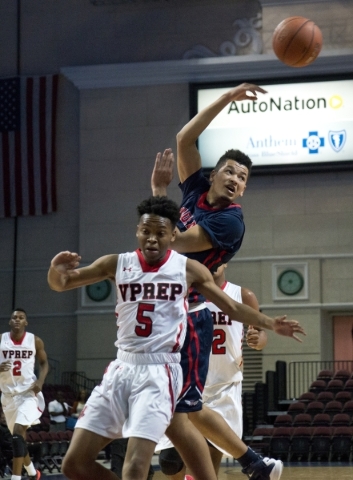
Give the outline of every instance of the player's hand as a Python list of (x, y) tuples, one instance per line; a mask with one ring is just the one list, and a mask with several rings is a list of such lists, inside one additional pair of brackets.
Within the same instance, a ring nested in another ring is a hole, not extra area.
[(267, 93), (267, 91), (260, 87), (254, 84), (244, 83), (230, 90), (229, 94), (231, 98), (231, 101), (252, 100), (254, 101), (257, 100), (257, 93), (263, 93), (263, 94)]
[(31, 388), (30, 389), (34, 391), (35, 394), (38, 394), (42, 389), (42, 385), (39, 381), (35, 381), (31, 386)]
[(296, 341), (301, 342), (303, 341), (295, 334), (298, 333), (303, 335), (307, 335), (306, 334), (303, 328), (298, 321), (294, 320), (286, 320), (286, 316), (283, 316), (274, 318), (274, 330), (277, 334), (294, 338)]
[(11, 368), (11, 363), (10, 361), (7, 361), (0, 363), (0, 372), (5, 372), (10, 370)]
[(152, 191), (154, 196), (167, 196), (167, 188), (171, 182), (173, 178), (174, 156), (172, 151), (169, 147), (168, 149), (164, 150), (163, 154), (157, 153), (154, 167), (151, 178), (151, 185)]
[(260, 334), (259, 330), (250, 325), (249, 326), (247, 330), (246, 336), (246, 340), (247, 344), (250, 348), (257, 349), (258, 349)]
[(81, 258), (78, 254), (73, 252), (67, 251), (63, 251), (58, 254), (52, 259), (51, 263), (51, 267), (55, 270), (61, 275), (77, 275), (80, 273), (76, 269), (79, 265)]

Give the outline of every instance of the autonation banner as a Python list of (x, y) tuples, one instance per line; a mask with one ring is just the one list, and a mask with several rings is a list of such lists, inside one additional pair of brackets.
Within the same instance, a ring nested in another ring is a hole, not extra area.
[[(203, 167), (212, 168), (220, 156), (227, 150), (233, 148), (238, 149), (249, 155), (255, 166), (265, 166), (303, 164), (353, 160), (353, 80), (338, 80), (334, 81), (268, 85), (260, 85), (268, 91), (268, 94), (258, 94), (258, 101), (232, 102), (219, 114), (199, 138), (199, 149), (203, 163)], [(229, 90), (229, 88), (198, 89), (198, 111), (209, 105), (221, 95)]]

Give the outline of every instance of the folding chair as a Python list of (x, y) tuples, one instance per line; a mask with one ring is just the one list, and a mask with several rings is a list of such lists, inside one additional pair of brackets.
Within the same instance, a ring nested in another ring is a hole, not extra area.
[(305, 413), (307, 405), (303, 402), (301, 402), (299, 401), (289, 405), (288, 410), (288, 414), (292, 416), (293, 419), (297, 414), (304, 413)]
[(331, 422), (331, 427), (335, 427), (344, 426), (348, 427), (350, 424), (350, 416), (347, 414), (341, 413), (337, 413), (339, 414), (334, 415)]
[(342, 403), (338, 401), (333, 400), (333, 401), (328, 402), (325, 407), (324, 412), (325, 413), (329, 414), (331, 418), (332, 419), (335, 414), (340, 413), (341, 413), (342, 409)]
[(287, 461), (288, 459), (290, 449), (291, 439), (292, 434), (293, 430), (291, 427), (279, 427), (274, 429), (273, 435), (270, 440), (269, 451), (269, 456), (273, 457)]
[(287, 414), (283, 414), (277, 416), (274, 422), (274, 427), (291, 427), (292, 425), (292, 421), (293, 419), (291, 415)]
[(340, 402), (343, 404), (344, 404), (348, 401), (352, 400), (352, 397), (351, 392), (342, 390), (336, 393), (335, 398), (335, 400)]
[(309, 414), (303, 413), (305, 414), (299, 414), (294, 417), (293, 421), (292, 426), (296, 428), (299, 427), (310, 427), (312, 422), (312, 418), (310, 414)]
[(311, 441), (311, 449), (310, 454), (309, 461), (316, 460), (320, 461), (323, 460), (329, 460), (330, 456), (331, 440), (331, 427), (319, 426), (314, 429)]
[(268, 456), (270, 439), (271, 439), (274, 429), (275, 428), (269, 427), (258, 427), (253, 430), (252, 436), (250, 440), (249, 445), (255, 452), (260, 454), (263, 456)]
[(316, 394), (313, 392), (306, 392), (302, 394), (301, 394), (298, 399), (298, 402), (301, 402), (307, 404), (311, 402), (316, 400)]
[(334, 429), (331, 444), (331, 452), (330, 461), (336, 460), (340, 461), (344, 460), (351, 461), (352, 449), (353, 427), (348, 427), (342, 426)]
[(321, 402), (325, 405), (329, 402), (334, 400), (335, 398), (335, 396), (333, 392), (325, 391), (323, 391), (318, 393), (316, 400)]
[(324, 405), (323, 403), (318, 401), (314, 401), (309, 403), (306, 410), (306, 413), (311, 415), (313, 418), (316, 414), (320, 413), (323, 413), (324, 409)]
[(312, 422), (312, 427), (325, 426), (330, 426), (331, 420), (331, 416), (325, 413), (319, 413), (314, 416)]
[(311, 443), (311, 439), (313, 428), (311, 427), (295, 427), (293, 433), (291, 440), (291, 446), (288, 461), (296, 460), (299, 461), (307, 461), (309, 457), (310, 453)]
[(344, 387), (344, 383), (342, 380), (338, 379), (334, 379), (330, 381), (329, 381), (327, 385), (326, 390), (327, 391), (333, 392), (335, 394), (340, 391), (342, 391)]
[(344, 383), (351, 378), (352, 374), (353, 373), (345, 369), (340, 369), (334, 373), (333, 378), (334, 380), (339, 379), (343, 381), (343, 383)]

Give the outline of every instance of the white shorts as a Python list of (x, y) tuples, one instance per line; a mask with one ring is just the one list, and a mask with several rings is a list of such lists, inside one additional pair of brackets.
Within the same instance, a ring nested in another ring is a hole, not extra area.
[[(203, 394), (203, 404), (220, 414), (226, 421), (230, 427), (239, 437), (241, 440), (243, 428), (242, 420), (242, 381), (222, 386), (218, 385), (214, 387), (205, 387)], [(163, 436), (157, 445), (155, 451), (158, 452), (165, 449), (173, 447), (172, 443), (166, 435)], [(229, 453), (221, 449), (208, 439), (208, 441), (220, 451), (226, 455), (232, 457)]]
[[(203, 402), (208, 408), (219, 413), (241, 440), (242, 436), (243, 428), (242, 389), (242, 381), (222, 386), (205, 386), (203, 393)], [(222, 451), (225, 455), (232, 456), (220, 448), (210, 441), (218, 450)]]
[(32, 390), (21, 394), (11, 395), (2, 393), (1, 401), (7, 424), (10, 431), (13, 435), (13, 431), (15, 423), (25, 426), (35, 425), (40, 423), (40, 418), (45, 407), (45, 401), (42, 392), (35, 394)]
[(85, 406), (74, 428), (82, 428), (108, 438), (135, 437), (148, 439), (157, 443), (169, 425), (175, 408), (176, 402), (182, 387), (182, 372), (179, 363), (141, 364), (141, 357), (153, 357), (153, 355), (140, 355), (128, 354), (129, 362), (122, 360), (121, 350), (117, 352), (120, 358), (110, 363), (103, 377), (102, 383), (94, 389)]

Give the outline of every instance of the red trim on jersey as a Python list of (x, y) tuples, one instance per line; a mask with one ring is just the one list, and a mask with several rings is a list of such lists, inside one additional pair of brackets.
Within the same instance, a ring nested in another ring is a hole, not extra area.
[(22, 337), (19, 341), (14, 340), (12, 337), (11, 332), (10, 333), (10, 337), (12, 341), (15, 345), (21, 345), (26, 335), (26, 333), (25, 331)]
[(167, 252), (164, 258), (158, 263), (154, 265), (149, 265), (146, 261), (140, 249), (136, 249), (136, 252), (138, 256), (142, 270), (144, 273), (151, 272), (158, 272), (159, 268), (163, 265), (168, 261), (172, 251), (171, 250), (167, 250)]
[(169, 383), (169, 391), (171, 399), (171, 411), (172, 415), (174, 414), (175, 406), (175, 401), (174, 394), (172, 386), (172, 382), (170, 368), (168, 364), (165, 364), (165, 365), (167, 372)]
[(207, 190), (205, 193), (201, 194), (197, 202), (197, 207), (205, 209), (211, 211), (224, 210), (227, 208), (241, 208), (241, 205), (232, 203), (227, 207), (225, 208), (214, 208), (208, 204), (206, 203), (206, 199), (208, 192)]
[(228, 282), (227, 281), (226, 279), (220, 288), (223, 290), (224, 290)]

